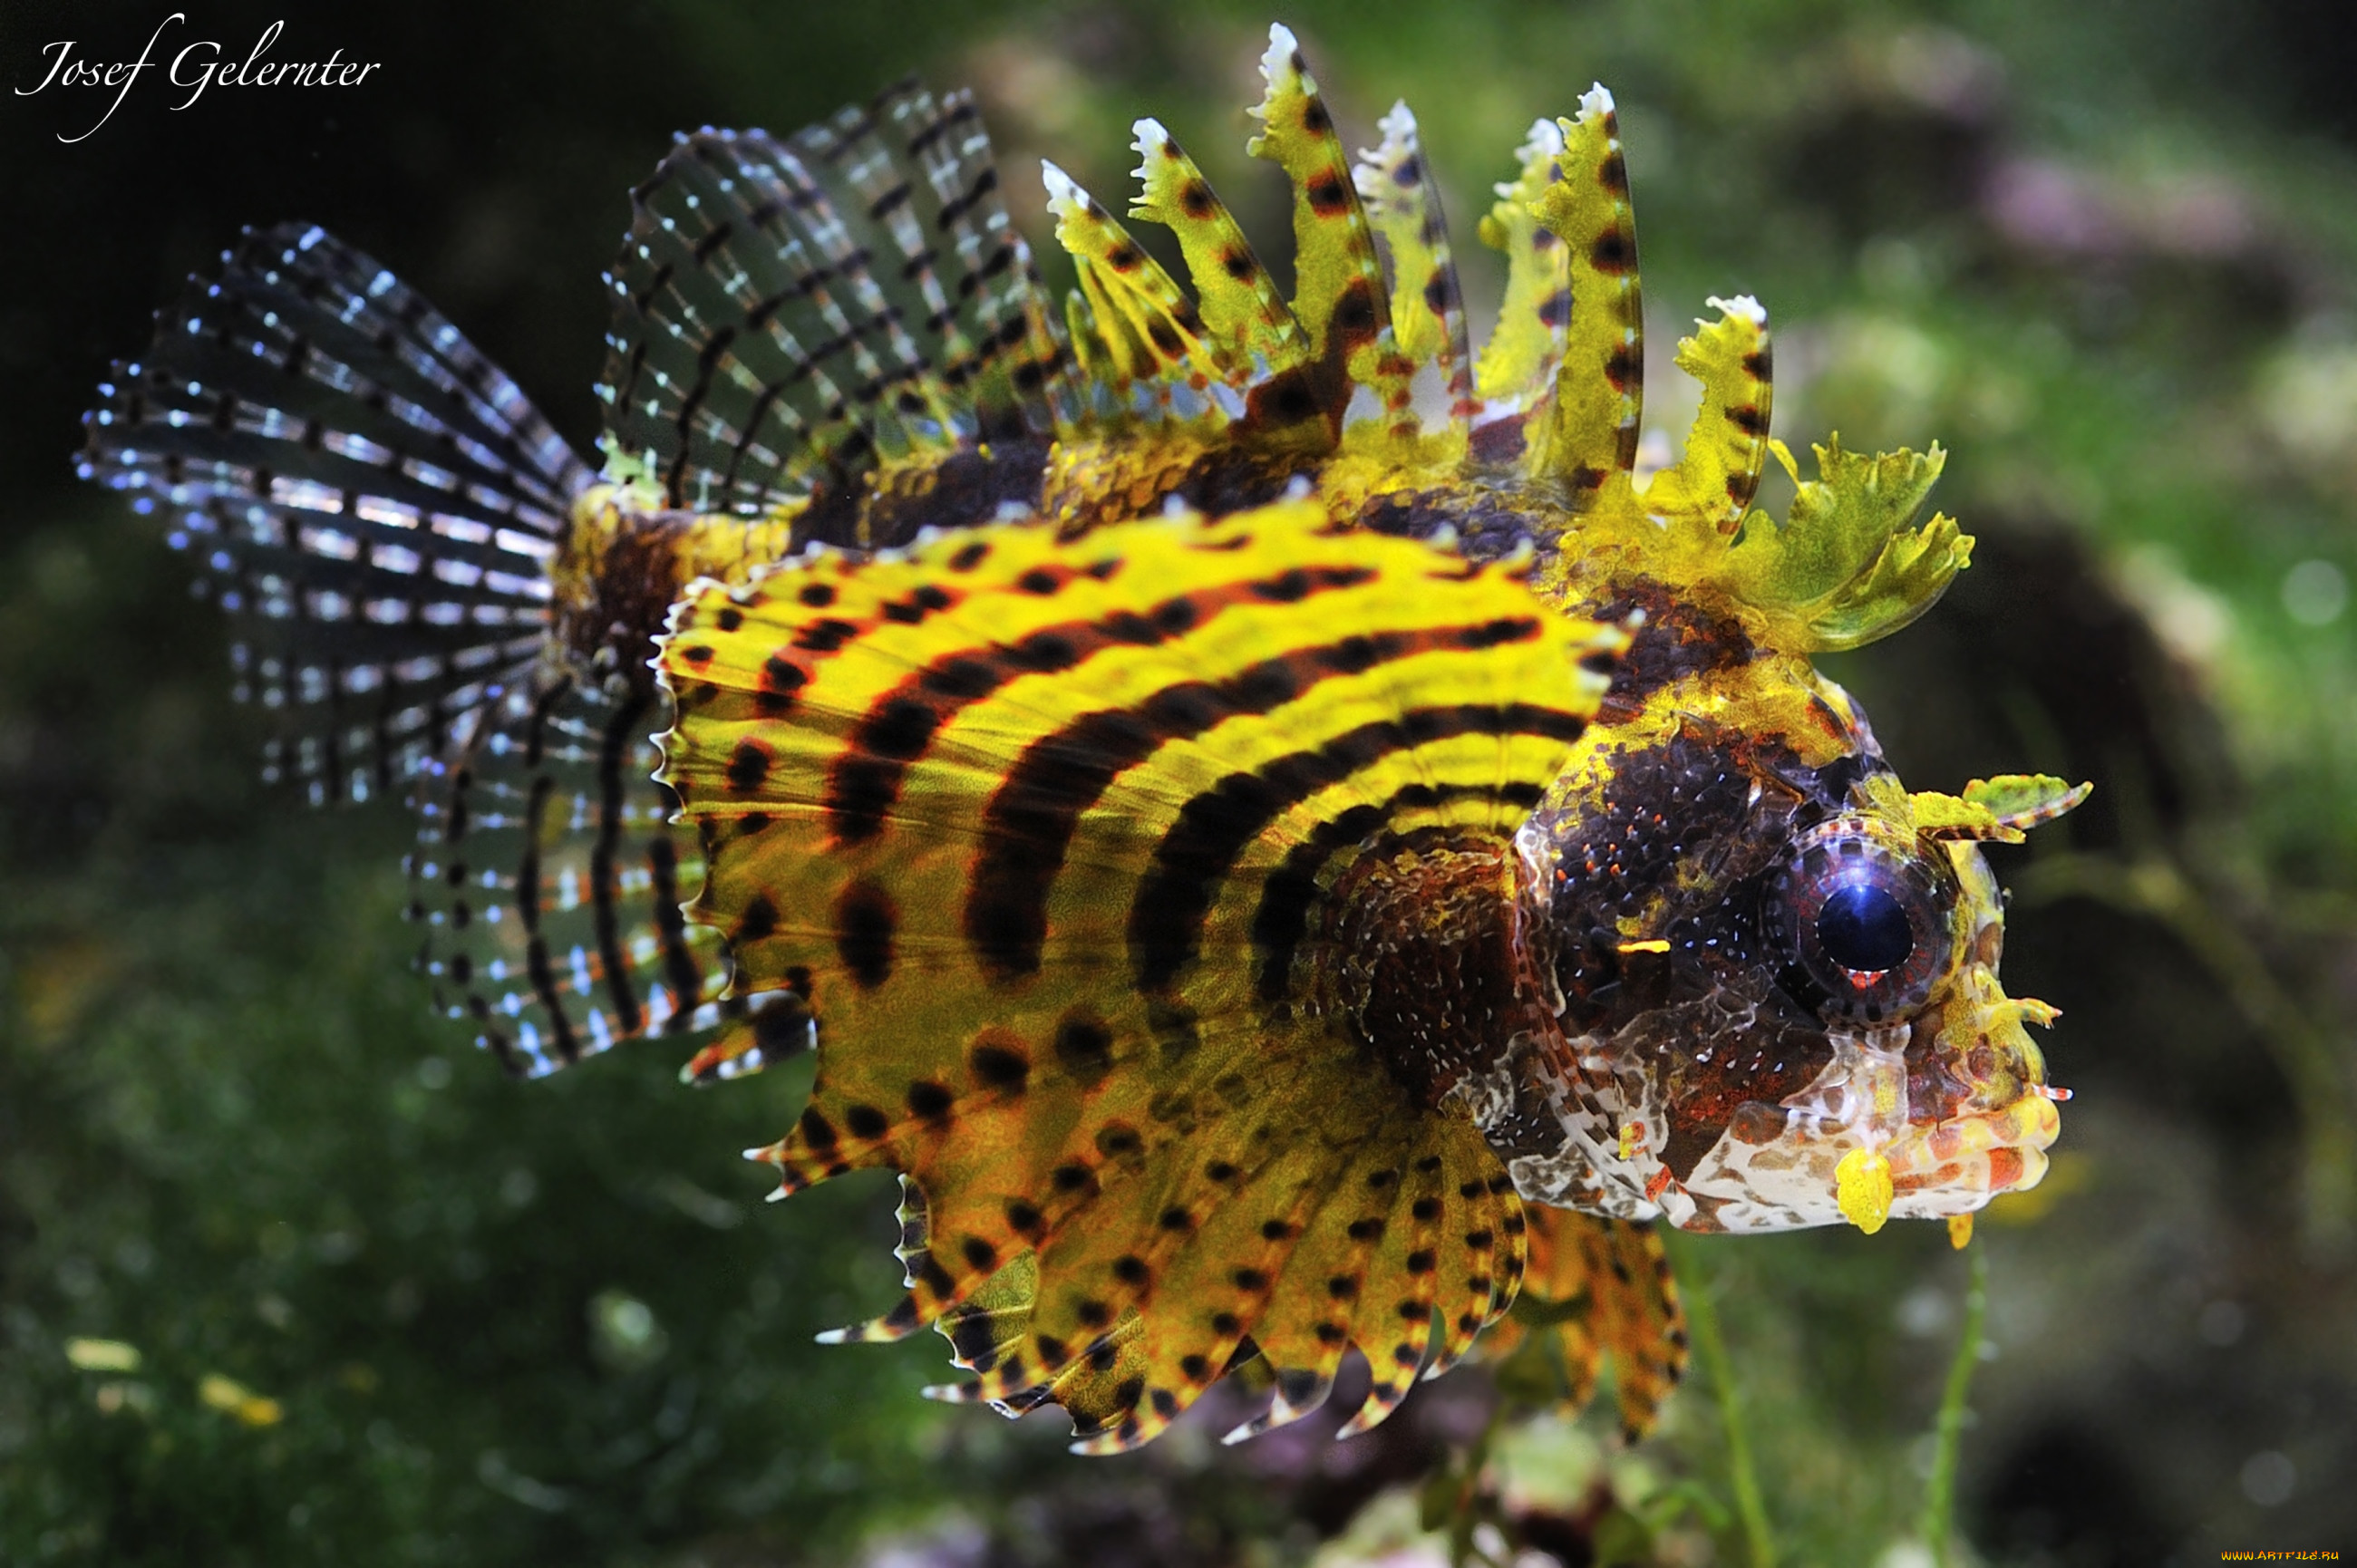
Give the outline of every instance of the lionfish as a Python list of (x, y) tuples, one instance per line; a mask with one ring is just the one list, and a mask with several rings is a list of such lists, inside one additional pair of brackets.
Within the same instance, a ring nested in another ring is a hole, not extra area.
[[(1008, 216), (972, 96), (901, 85), (790, 137), (709, 129), (683, 137), (642, 186), (615, 270), (602, 474), (577, 458), (509, 380), (390, 272), (314, 228), (251, 232), (103, 391), (82, 472), (164, 513), (236, 623), (239, 685), (277, 718), (270, 762), (324, 798), (410, 791), (421, 818), (413, 905), (441, 1004), (513, 1069), (539, 1073), (642, 1034), (692, 1037), (691, 1079), (724, 1079), (815, 1047), (815, 1087), (789, 1135), (759, 1151), (791, 1191), (862, 1166), (899, 1173), (908, 1294), (846, 1340), (940, 1329), (969, 1378), (935, 1394), (1068, 1412), (1083, 1452), (1145, 1443), (1231, 1371), (1269, 1395), (1242, 1435), (1318, 1409), (1353, 1347), (1372, 1372), (1352, 1434), (1469, 1353), (1552, 1336), (1579, 1404), (1610, 1356), (1624, 1428), (1641, 1435), (1684, 1365), (1684, 1325), (1652, 1221), (1722, 1232), (1970, 1215), (2041, 1177), (2061, 1099), (2023, 1027), (2054, 1014), (1998, 986), (2003, 906), (1978, 843), (2013, 841), (2086, 794), (2042, 775), (1975, 780), (1956, 796), (1902, 789), (1857, 706), (1810, 662), (1909, 624), (1967, 563), (1972, 539), (1922, 507), (1943, 455), (1818, 449), (1812, 479), (1770, 434), (1770, 345), (1759, 305), (1729, 298), (1676, 351), (1703, 395), (1682, 456), (1641, 475), (1641, 314), (1631, 200), (1610, 94), (1534, 126), (1480, 233), (1510, 261), (1497, 332), (1474, 356), (1440, 203), (1405, 104), (1353, 161), (1289, 32), (1274, 27), (1252, 151), (1289, 177), (1297, 283), (1287, 301), (1196, 165), (1157, 120), (1137, 121), (1138, 217), (1174, 234), (1192, 292), (1052, 164), (1045, 185), (1079, 281), (1057, 313)], [(1771, 454), (1797, 484), (1781, 520), (1752, 505)]]

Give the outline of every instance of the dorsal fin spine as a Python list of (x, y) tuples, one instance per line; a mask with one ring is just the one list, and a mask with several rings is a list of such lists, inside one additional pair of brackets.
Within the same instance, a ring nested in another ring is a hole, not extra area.
[[(1479, 226), (1481, 241), (1508, 255), (1508, 280), (1497, 327), (1477, 360), (1474, 384), (1483, 410), (1476, 418), (1475, 447), (1519, 459), (1526, 446), (1524, 433), (1543, 415), (1562, 356), (1570, 302), (1568, 259), (1559, 240), (1537, 221), (1530, 204), (1559, 177), (1564, 137), (1555, 123), (1540, 120), (1517, 153), (1522, 167), (1516, 179), (1495, 187), (1499, 199)], [(1483, 426), (1511, 425), (1512, 439), (1483, 441)]]
[(1225, 344), (1230, 362), (1254, 366), (1256, 381), (1304, 363), (1311, 354), (1308, 339), (1237, 223), (1189, 156), (1159, 122), (1150, 117), (1135, 122), (1133, 147), (1142, 158), (1135, 174), (1142, 186), (1130, 215), (1161, 223), (1177, 236), (1194, 284), (1206, 333)]
[(1274, 24), (1261, 67), (1266, 88), (1262, 103), (1250, 112), (1264, 127), (1247, 145), (1247, 152), (1284, 167), (1292, 186), (1297, 289), (1289, 309), (1305, 334), (1329, 422), (1339, 428), (1354, 386), (1370, 389), (1401, 435), (1414, 436), (1417, 425), (1409, 405), (1411, 371), (1398, 351), (1372, 233), (1329, 111), (1288, 28)]
[(1577, 117), (1558, 121), (1564, 145), (1557, 173), (1533, 203), (1533, 215), (1561, 241), (1571, 295), (1564, 346), (1547, 414), (1533, 434), (1530, 474), (1560, 487), (1575, 510), (1585, 510), (1607, 484), (1626, 489), (1632, 474), (1641, 416), (1643, 366), (1642, 319), (1635, 226), (1612, 97), (1599, 83), (1583, 95)]
[(1353, 174), (1371, 221), (1390, 252), (1389, 316), (1401, 351), (1414, 367), (1434, 362), (1443, 379), (1453, 426), (1463, 430), (1478, 411), (1460, 286), (1439, 198), (1423, 155), (1416, 122), (1403, 101), (1377, 124), (1384, 137), (1379, 147), (1363, 151)]

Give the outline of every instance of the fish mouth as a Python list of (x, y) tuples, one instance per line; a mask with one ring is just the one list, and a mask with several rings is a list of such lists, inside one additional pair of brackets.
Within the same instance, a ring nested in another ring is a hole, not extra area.
[(1846, 1223), (1872, 1231), (1887, 1218), (1944, 1219), (1975, 1212), (1998, 1194), (2034, 1187), (2042, 1178), (2061, 1124), (2057, 1101), (2066, 1096), (2046, 1083), (2043, 1058), (2024, 1026), (2051, 1022), (2056, 1011), (2039, 1001), (2006, 997), (1990, 965), (1968, 962), (1931, 1006), (1908, 1022), (1827, 1033), (1831, 1058), (1805, 1089), (1738, 1119), (1661, 1206), (1671, 1223), (1698, 1230), (1765, 1231)]
[(2046, 1151), (2060, 1133), (2059, 1101), (2068, 1096), (2047, 1083), (2043, 1057), (2024, 1026), (2050, 1026), (2057, 1012), (2041, 1001), (2008, 998), (1987, 965), (1967, 966), (1942, 1007), (1912, 1024), (1910, 1057), (1921, 1064), (1909, 1072), (1909, 1122), (1900, 1135), (1878, 1151), (1889, 1164), (1896, 1217), (1938, 1218), (1973, 1212), (1999, 1194), (2035, 1187), (2048, 1167)]

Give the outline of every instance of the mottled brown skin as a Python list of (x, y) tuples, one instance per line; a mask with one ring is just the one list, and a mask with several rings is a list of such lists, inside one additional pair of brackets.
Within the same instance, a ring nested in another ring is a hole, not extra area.
[(1327, 1004), (1344, 1018), (1354, 1037), (1426, 1107), (1437, 1107), (1448, 1093), (1518, 1033), (1544, 1026), (1533, 991), (1522, 974), (1513, 917), (1515, 876), (1511, 842), (1494, 837), (1427, 830), (1353, 864), (1337, 885), (1328, 935), (1339, 960), (1321, 982)]
[(687, 536), (696, 524), (694, 514), (686, 511), (619, 512), (608, 510), (578, 516), (556, 570), (558, 582), (574, 585), (572, 592), (560, 595), (552, 639), (579, 666), (605, 677), (619, 676), (651, 697), (655, 686), (644, 652), (662, 631), (670, 607), (684, 583), (680, 556)]

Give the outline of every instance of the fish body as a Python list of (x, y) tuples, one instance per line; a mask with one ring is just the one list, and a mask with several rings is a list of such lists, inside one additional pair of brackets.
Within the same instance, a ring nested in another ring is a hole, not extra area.
[[(1067, 1408), (1094, 1451), (1147, 1441), (1232, 1368), (1265, 1371), (1272, 1402), (1240, 1435), (1316, 1410), (1353, 1347), (1374, 1369), (1354, 1431), (1476, 1347), (1556, 1333), (1579, 1400), (1610, 1354), (1625, 1424), (1641, 1432), (1684, 1362), (1675, 1296), (1647, 1220), (1728, 1231), (1964, 1214), (2039, 1177), (2058, 1122), (2028, 1023), (2052, 1014), (1998, 987), (2001, 902), (1979, 850), (2076, 802), (2060, 780), (2006, 776), (1944, 796), (1900, 788), (1855, 703), (1809, 663), (1912, 620), (1968, 560), (1970, 539), (1921, 509), (1942, 456), (1819, 449), (1812, 480), (1771, 438), (1765, 314), (1738, 297), (1679, 348), (1703, 403), (1677, 463), (1638, 472), (1644, 364), (1633, 218), (1609, 94), (1534, 131), (1480, 230), (1511, 263), (1498, 333), (1473, 354), (1441, 209), (1404, 105), (1353, 161), (1288, 33), (1276, 27), (1254, 148), (1292, 179), (1297, 288), (1282, 299), (1237, 224), (1166, 128), (1141, 120), (1138, 216), (1175, 232), (1190, 289), (1052, 165), (1046, 184), (1079, 284), (1057, 311), (1006, 215), (972, 101), (904, 86), (789, 138), (712, 130), (683, 137), (644, 185), (614, 272), (604, 473), (572, 457), (508, 382), (376, 264), (311, 231), (253, 236), (93, 415), (91, 473), (172, 509), (257, 632), (244, 655), (299, 717), (289, 757), (326, 785), (411, 783), (424, 820), (414, 874), (438, 993), (507, 1059), (542, 1070), (641, 1033), (698, 1039), (689, 1077), (725, 1078), (816, 1044), (813, 1100), (767, 1159), (791, 1190), (866, 1165), (900, 1173), (909, 1295), (850, 1339), (939, 1327), (971, 1376), (942, 1396)], [(1800, 482), (1782, 521), (1750, 504), (1771, 456)]]

